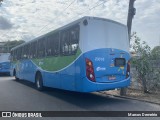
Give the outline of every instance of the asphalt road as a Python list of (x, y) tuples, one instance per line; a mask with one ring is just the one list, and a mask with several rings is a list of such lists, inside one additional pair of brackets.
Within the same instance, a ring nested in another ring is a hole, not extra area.
[[(44, 91), (43, 92), (37, 91), (32, 83), (23, 80), (17, 81), (15, 81), (13, 77), (7, 77), (1, 76), (0, 79), (0, 111), (160, 111), (160, 106), (155, 104), (148, 103), (140, 101), (133, 100), (120, 98), (111, 96), (104, 95), (97, 93), (85, 93), (87, 94), (66, 91), (48, 88)], [(105, 119), (103, 118), (94, 118), (97, 119)], [(144, 118), (150, 120), (152, 119), (150, 118)], [(160, 118), (153, 118), (158, 120)], [(80, 119), (84, 119), (82, 118), (77, 118)], [(133, 119), (137, 119), (135, 118), (130, 118)], [(92, 118), (88, 118), (88, 120), (90, 119)], [(68, 119), (67, 117), (65, 120)], [(121, 118), (122, 119), (124, 120), (124, 118)], [(59, 119), (61, 118), (56, 118)], [(114, 118), (109, 118), (112, 119)]]

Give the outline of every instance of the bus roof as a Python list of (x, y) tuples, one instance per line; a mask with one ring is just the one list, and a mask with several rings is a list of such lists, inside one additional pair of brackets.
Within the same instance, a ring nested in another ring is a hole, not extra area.
[(78, 24), (82, 21), (86, 19), (94, 19), (106, 21), (115, 23), (123, 26), (125, 27), (127, 26), (123, 24), (112, 20), (110, 19), (95, 17), (89, 16), (85, 16), (81, 18), (74, 21), (70, 23), (68, 23), (68, 24), (56, 29), (49, 32), (45, 34), (35, 38), (29, 41), (27, 41), (27, 42), (17, 46), (11, 49), (11, 51), (15, 49), (25, 45), (31, 43), (40, 39), (50, 34), (54, 33), (58, 31), (60, 31), (71, 26)]

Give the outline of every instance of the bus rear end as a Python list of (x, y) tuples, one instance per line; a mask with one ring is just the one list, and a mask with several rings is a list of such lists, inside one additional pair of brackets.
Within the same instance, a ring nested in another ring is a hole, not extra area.
[(5, 74), (10, 75), (10, 62), (9, 58), (10, 54), (8, 53), (1, 53), (0, 56), (0, 74)]
[(130, 83), (130, 63), (129, 58), (130, 60), (130, 56), (128, 53), (121, 50), (110, 48), (108, 49), (103, 49), (95, 50), (85, 53), (84, 57), (85, 65), (85, 72), (86, 74), (84, 80), (84, 90), (89, 91), (93, 91), (110, 90), (112, 89), (125, 87), (129, 85)]
[(84, 70), (85, 72), (83, 82), (83, 90), (84, 92), (88, 92), (106, 90), (110, 90), (112, 89), (125, 87), (129, 85), (130, 83), (130, 64), (129, 43), (127, 27), (124, 25), (120, 23), (105, 19), (97, 18), (92, 17), (94, 18), (89, 18), (85, 20), (89, 24), (85, 25), (82, 25), (81, 28), (82, 32), (80, 37), (83, 42), (80, 42), (80, 47), (81, 47), (84, 54), (83, 57), (84, 64), (85, 68)]

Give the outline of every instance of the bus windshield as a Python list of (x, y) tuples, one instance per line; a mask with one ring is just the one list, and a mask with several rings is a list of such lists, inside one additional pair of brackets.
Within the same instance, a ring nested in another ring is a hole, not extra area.
[(9, 62), (9, 58), (10, 54), (8, 53), (0, 53), (0, 62)]

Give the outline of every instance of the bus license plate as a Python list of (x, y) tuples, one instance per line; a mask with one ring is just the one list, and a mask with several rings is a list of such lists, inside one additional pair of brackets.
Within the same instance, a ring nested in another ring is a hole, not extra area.
[(116, 76), (109, 76), (108, 79), (111, 80), (115, 80), (116, 78)]

